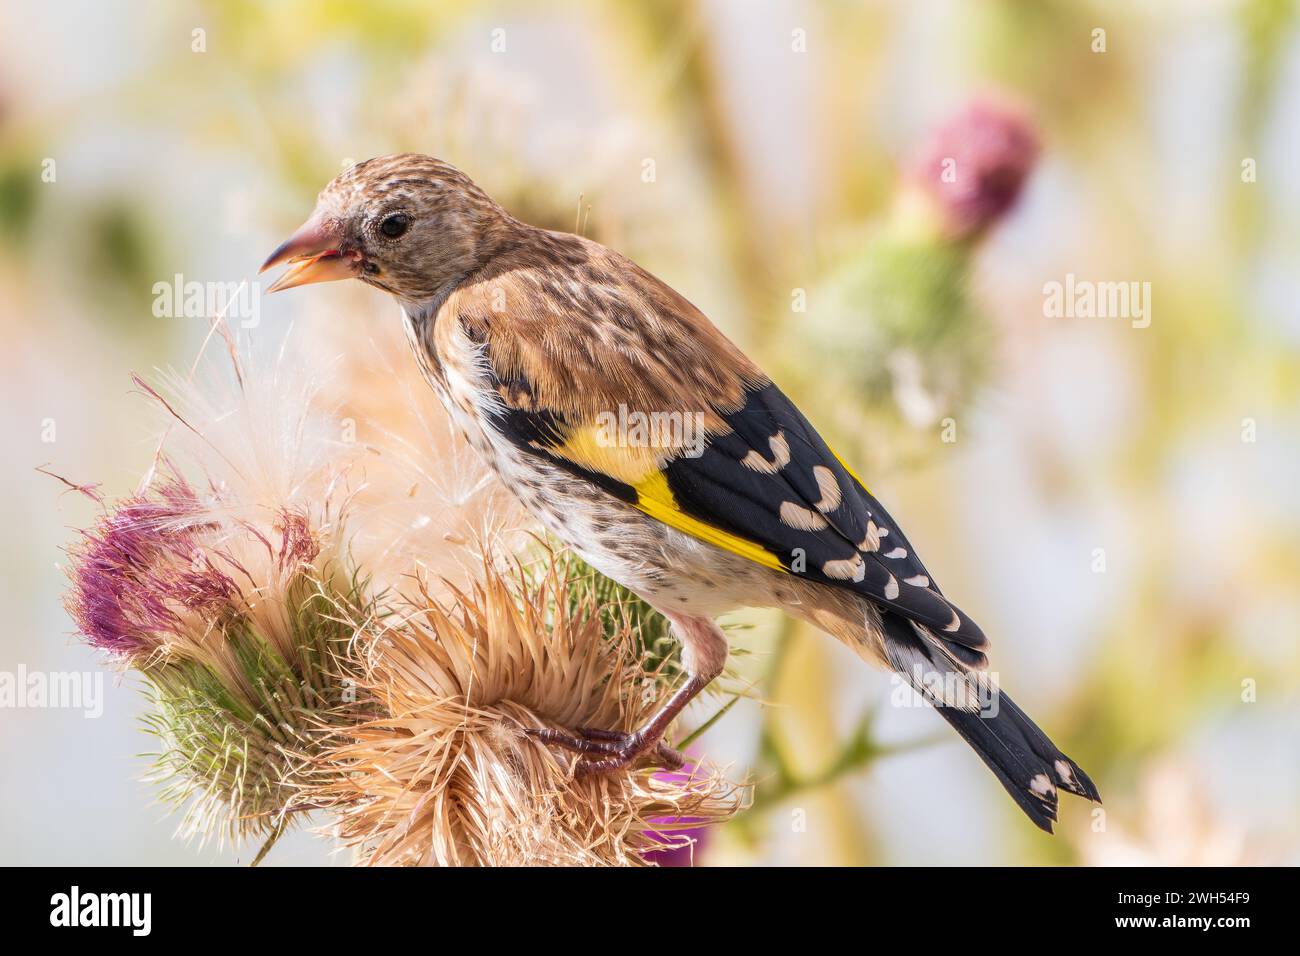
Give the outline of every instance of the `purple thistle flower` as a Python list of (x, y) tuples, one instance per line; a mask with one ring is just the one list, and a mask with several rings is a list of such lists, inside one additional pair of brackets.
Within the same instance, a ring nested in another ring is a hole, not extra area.
[(278, 559), (281, 569), (294, 569), (313, 562), (320, 552), (320, 548), (306, 515), (284, 509), (280, 514), (281, 532), (281, 541)]
[(178, 608), (213, 611), (228, 603), (238, 592), (233, 580), (211, 565), (199, 544), (202, 533), (212, 527), (202, 504), (189, 486), (180, 479), (170, 479), (151, 489), (149, 495), (128, 499), (83, 534), (83, 541), (70, 552), (72, 587), (65, 604), (81, 632), (92, 645), (113, 653), (129, 656), (148, 651), (158, 643), (157, 634), (178, 625)]
[(669, 833), (649, 830), (648, 835), (655, 841), (663, 844), (663, 848), (644, 851), (642, 855), (645, 860), (663, 867), (691, 867), (705, 844), (709, 828), (701, 818), (657, 818), (651, 822), (660, 823), (685, 824), (697, 823), (701, 826), (682, 829), (674, 829)]
[(1039, 149), (1036, 135), (1028, 117), (1008, 105), (989, 100), (974, 100), (937, 127), (926, 147), (911, 167), (909, 177), (936, 204), (946, 232), (953, 239), (962, 239), (983, 233), (1011, 209), (1035, 164)]
[[(651, 824), (666, 825), (672, 828), (663, 830), (656, 829), (648, 830), (645, 834), (663, 847), (643, 851), (642, 856), (645, 860), (663, 867), (690, 867), (694, 865), (696, 858), (705, 845), (709, 830), (706, 819), (693, 817), (658, 817), (651, 820)], [(688, 761), (679, 771), (659, 771), (654, 774), (654, 779), (687, 787), (692, 783), (696, 764)]]

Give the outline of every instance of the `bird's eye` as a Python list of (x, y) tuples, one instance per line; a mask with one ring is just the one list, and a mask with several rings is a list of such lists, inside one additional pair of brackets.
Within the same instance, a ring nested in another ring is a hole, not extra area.
[(403, 235), (407, 231), (409, 224), (409, 219), (406, 215), (398, 213), (388, 216), (382, 220), (379, 227), (382, 234), (389, 238), (397, 238)]

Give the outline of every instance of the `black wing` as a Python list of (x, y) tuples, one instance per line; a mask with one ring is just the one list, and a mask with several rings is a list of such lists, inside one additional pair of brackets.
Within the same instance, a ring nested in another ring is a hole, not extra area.
[(724, 417), (732, 432), (714, 438), (698, 458), (675, 457), (662, 467), (677, 507), (690, 516), (762, 545), (791, 573), (858, 592), (935, 631), (946, 640), (977, 650), (988, 642), (976, 624), (944, 598), (906, 536), (883, 507), (833, 453), (803, 415), (773, 383), (750, 391), (742, 409)]
[(565, 443), (581, 425), (564, 415), (537, 406), (525, 382), (497, 382), (505, 400), (495, 425), (523, 450), (543, 457), (682, 531), (789, 573), (859, 593), (936, 632), (969, 664), (982, 666), (986, 639), (976, 624), (944, 598), (902, 531), (876, 499), (848, 470), (780, 389), (770, 383), (747, 390), (741, 409), (720, 415), (730, 431), (712, 437), (701, 449), (677, 450), (641, 482), (611, 478), (626, 471), (611, 464), (619, 449), (605, 449), (612, 462), (606, 467), (588, 457), (578, 462), (565, 457)]

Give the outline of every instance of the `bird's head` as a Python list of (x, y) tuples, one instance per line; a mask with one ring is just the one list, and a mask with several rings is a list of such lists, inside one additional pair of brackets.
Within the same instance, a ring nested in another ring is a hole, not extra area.
[(351, 167), (322, 189), (312, 216), (264, 262), (261, 272), (287, 262), (291, 268), (267, 289), (272, 292), (310, 283), (355, 278), (413, 303), (431, 300), (446, 283), (466, 274), (484, 261), (490, 245), (513, 220), (463, 173), (442, 161), (420, 154), (401, 154), (371, 159)]

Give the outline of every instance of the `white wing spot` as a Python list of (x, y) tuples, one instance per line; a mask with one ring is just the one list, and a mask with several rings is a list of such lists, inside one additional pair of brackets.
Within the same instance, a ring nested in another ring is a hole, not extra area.
[(904, 579), (904, 582), (912, 586), (923, 588), (929, 587), (930, 582), (927, 576), (923, 575), (915, 575), (915, 576)]
[(780, 520), (786, 525), (799, 530), (810, 531), (818, 531), (827, 527), (827, 522), (821, 515), (809, 509), (796, 504), (790, 501), (782, 502), (779, 513)]
[(757, 450), (752, 450), (741, 460), (741, 464), (757, 472), (765, 474), (774, 474), (787, 465), (791, 458), (790, 448), (782, 430), (778, 430), (775, 436), (769, 438), (769, 445), (773, 456), (772, 460), (765, 459)]
[(1067, 784), (1074, 784), (1074, 776), (1073, 771), (1069, 764), (1062, 760), (1056, 760), (1054, 766), (1057, 774), (1060, 780)]
[(884, 595), (887, 600), (895, 600), (899, 596), (900, 590), (898, 583), (895, 577), (891, 574), (887, 583), (884, 589)]
[(886, 558), (897, 559), (907, 558), (908, 552), (905, 548), (901, 547), (896, 547), (885, 555)]
[(813, 475), (817, 483), (821, 496), (815, 506), (821, 513), (828, 513), (835, 510), (841, 503), (842, 493), (834, 474), (828, 467), (818, 465), (813, 468)]
[(822, 566), (823, 573), (828, 577), (843, 580), (862, 581), (865, 576), (865, 563), (861, 555), (855, 553), (851, 558), (827, 561)]

